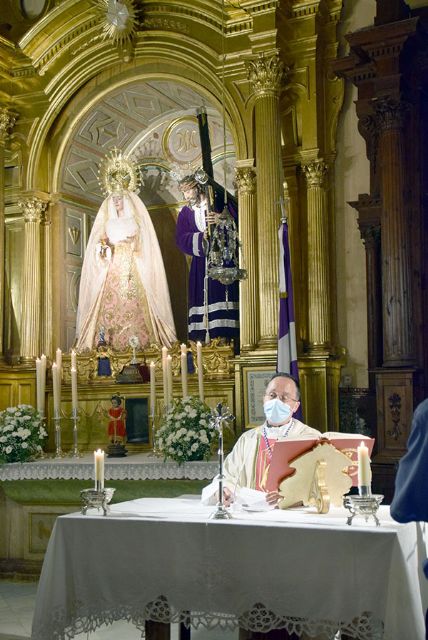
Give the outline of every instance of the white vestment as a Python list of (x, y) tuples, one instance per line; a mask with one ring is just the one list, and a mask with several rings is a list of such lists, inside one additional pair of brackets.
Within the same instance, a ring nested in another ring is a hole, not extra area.
[[(281, 427), (270, 427), (265, 423), (259, 427), (250, 430), (241, 435), (231, 451), (224, 461), (223, 472), (224, 477), (223, 486), (228, 488), (233, 494), (242, 487), (255, 489), (256, 465), (258, 451), (263, 428), (267, 427), (269, 432), (268, 435), (269, 439), (274, 436), (276, 428), (280, 434), (283, 430)], [(293, 417), (290, 429), (286, 424), (285, 436), (277, 438), (278, 441), (285, 440), (289, 437), (310, 436), (317, 438), (322, 437), (322, 433), (306, 425)], [(218, 489), (218, 479), (214, 478), (210, 485), (204, 488), (202, 492), (202, 502), (205, 504), (214, 504), (216, 501), (216, 493)]]

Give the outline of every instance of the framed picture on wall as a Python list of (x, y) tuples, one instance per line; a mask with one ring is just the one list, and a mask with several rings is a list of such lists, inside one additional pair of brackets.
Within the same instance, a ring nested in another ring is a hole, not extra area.
[(126, 398), (126, 413), (127, 411), (126, 421), (127, 443), (133, 444), (146, 445), (148, 449), (150, 445), (150, 439), (148, 398)]
[(263, 410), (263, 398), (266, 386), (271, 377), (275, 374), (275, 369), (266, 367), (258, 369), (244, 369), (243, 374), (244, 378), (243, 382), (244, 400), (244, 410), (245, 428), (250, 428), (258, 426), (264, 422), (265, 418)]

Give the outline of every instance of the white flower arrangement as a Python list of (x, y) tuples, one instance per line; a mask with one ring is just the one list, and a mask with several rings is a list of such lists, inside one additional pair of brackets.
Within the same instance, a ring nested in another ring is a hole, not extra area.
[(42, 446), (45, 439), (48, 435), (44, 427), (42, 417), (31, 405), (21, 404), (15, 407), (10, 407), (0, 412), (0, 462), (22, 462), (38, 455), (42, 452)]
[(210, 457), (212, 445), (217, 436), (215, 429), (210, 426), (211, 414), (210, 408), (198, 398), (191, 396), (178, 400), (174, 400), (172, 405), (164, 414), (161, 425), (155, 436), (155, 450), (158, 455), (163, 455), (164, 459), (171, 459), (179, 463), (195, 460), (206, 460)]

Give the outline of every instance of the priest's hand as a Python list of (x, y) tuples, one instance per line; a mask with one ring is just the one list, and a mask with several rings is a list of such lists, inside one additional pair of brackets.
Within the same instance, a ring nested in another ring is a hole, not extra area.
[(276, 491), (266, 492), (266, 501), (271, 505), (277, 505), (278, 503), (282, 498), (281, 494)]
[(225, 507), (229, 507), (234, 501), (234, 497), (232, 492), (227, 487), (223, 487), (223, 503)]

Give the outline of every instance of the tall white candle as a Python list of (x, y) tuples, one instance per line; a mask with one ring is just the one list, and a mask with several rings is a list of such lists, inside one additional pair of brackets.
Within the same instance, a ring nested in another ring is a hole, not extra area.
[(155, 376), (155, 363), (152, 361), (150, 364), (150, 414), (153, 418), (155, 414), (155, 401), (156, 397)]
[(94, 452), (95, 479), (95, 487), (100, 489), (104, 489), (104, 451), (99, 449)]
[(41, 414), (42, 396), (41, 397), (42, 390), (42, 385), (41, 381), (42, 371), (42, 364), (40, 358), (36, 358), (36, 402), (37, 410)]
[(78, 399), (77, 378), (77, 372), (76, 368), (72, 367), (71, 370), (71, 378), (72, 400), (72, 407), (73, 411), (77, 414), (78, 408)]
[(73, 368), (77, 370), (77, 355), (75, 350), (73, 349), (71, 352), (71, 368)]
[(57, 369), (58, 387), (58, 391), (59, 403), (61, 403), (61, 392), (62, 370), (62, 352), (60, 348), (57, 348), (56, 353), (56, 361)]
[(52, 363), (52, 373), (53, 393), (54, 411), (55, 417), (60, 416), (60, 397), (59, 384), (58, 367), (56, 363)]
[(182, 390), (182, 394), (183, 398), (188, 397), (188, 382), (187, 377), (188, 373), (187, 362), (187, 348), (185, 344), (181, 344), (181, 374)]
[(202, 402), (204, 400), (204, 394), (203, 373), (203, 369), (202, 348), (202, 344), (198, 340), (197, 345), (197, 358), (198, 378), (199, 396)]
[(162, 349), (162, 362), (165, 362), (166, 365), (166, 359), (168, 354), (168, 350), (166, 346), (163, 346)]
[(46, 380), (47, 360), (46, 355), (42, 354), (40, 359), (41, 365), (40, 364), (41, 369), (40, 374), (41, 389), (40, 393), (41, 397), (41, 404), (39, 410), (41, 414), (45, 415), (45, 400), (46, 384)]
[(361, 442), (357, 449), (358, 459), (358, 486), (361, 487), (362, 486), (369, 487), (371, 486), (372, 474), (371, 469), (368, 449), (364, 442)]
[(173, 388), (172, 367), (172, 359), (171, 355), (167, 355), (167, 387), (168, 391), (167, 396), (167, 404), (170, 405), (172, 401), (173, 393)]
[(167, 367), (167, 348), (163, 346), (162, 351), (162, 365), (163, 387), (163, 396), (164, 406), (167, 406), (168, 402), (168, 390)]

